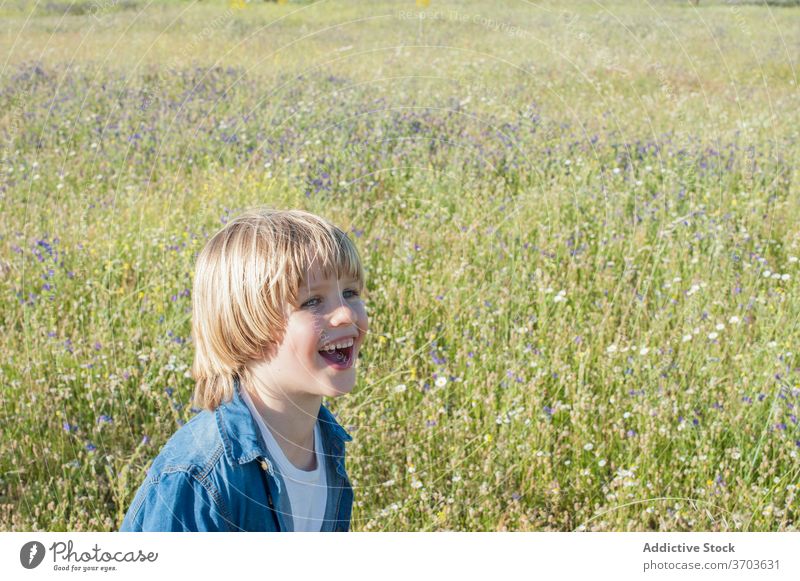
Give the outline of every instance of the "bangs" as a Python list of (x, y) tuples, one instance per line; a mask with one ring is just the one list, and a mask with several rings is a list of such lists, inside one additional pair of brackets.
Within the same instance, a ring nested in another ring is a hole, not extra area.
[(309, 283), (308, 277), (314, 265), (318, 265), (323, 279), (351, 279), (356, 282), (359, 291), (363, 291), (365, 284), (364, 272), (359, 255), (352, 241), (341, 230), (333, 229), (333, 231), (314, 232), (319, 236), (314, 236), (304, 244), (295, 245), (298, 252), (290, 254), (290, 264), (288, 269), (292, 283), (290, 291), (292, 301), (296, 306), (300, 289)]

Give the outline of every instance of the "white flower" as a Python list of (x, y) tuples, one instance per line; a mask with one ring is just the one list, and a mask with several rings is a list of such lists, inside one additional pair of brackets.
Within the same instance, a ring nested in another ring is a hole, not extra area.
[(649, 348), (644, 347), (640, 350), (639, 354), (641, 355), (645, 355), (649, 352)]
[(424, 485), (419, 480), (415, 479), (411, 482), (412, 489), (413, 488), (417, 489), (422, 487)]
[(708, 338), (712, 340), (717, 338), (718, 336), (719, 335), (715, 332), (711, 332), (708, 336)]
[(440, 388), (446, 385), (447, 383), (447, 378), (443, 376), (439, 376), (436, 380), (435, 382), (435, 386)]
[(691, 334), (687, 334), (682, 337), (682, 342), (687, 342), (691, 340), (692, 339), (692, 335)]
[(602, 459), (598, 461), (598, 465), (601, 467), (605, 466), (606, 464), (606, 460), (604, 459)]
[(452, 482), (457, 482), (461, 481), (461, 476), (458, 474), (454, 474), (451, 479)]
[(614, 169), (613, 167), (613, 173), (615, 174), (619, 174), (621, 170), (620, 169), (615, 167)]
[(770, 277), (772, 273), (768, 270), (767, 270), (763, 272), (762, 276), (766, 278)]
[(589, 443), (588, 443), (584, 445), (584, 450), (589, 451), (593, 449), (593, 444)]
[(715, 328), (719, 331), (723, 330), (725, 327), (726, 326), (722, 323), (718, 323)]
[(782, 279), (780, 280), (786, 281), (790, 280), (790, 275), (788, 274), (782, 274), (780, 278)]
[(789, 259), (788, 259), (790, 263), (794, 263), (798, 261), (798, 257), (794, 256), (789, 256)]
[(741, 321), (740, 320), (738, 316), (733, 316), (729, 318), (729, 323), (733, 324), (737, 324)]
[(607, 353), (613, 353), (617, 351), (617, 346), (614, 344), (613, 344), (607, 347)]
[(395, 392), (400, 393), (406, 391), (406, 385), (404, 384), (398, 384), (394, 389)]
[(626, 412), (623, 414), (623, 418), (626, 419), (632, 416), (630, 412)]

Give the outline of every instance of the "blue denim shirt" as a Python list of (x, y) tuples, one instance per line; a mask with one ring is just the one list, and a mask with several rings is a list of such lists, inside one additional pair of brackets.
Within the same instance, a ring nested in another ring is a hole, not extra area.
[[(245, 402), (241, 399), (239, 380), (235, 377), (233, 398), (213, 411), (205, 410), (197, 414), (171, 437), (154, 460), (125, 517), (120, 530), (124, 532), (139, 531), (294, 531), (289, 498), (284, 481)], [(339, 424), (327, 408), (321, 404), (319, 417), (327, 480), (327, 503), (321, 531), (349, 531), (353, 497), (353, 491), (346, 472), (344, 443), (353, 439)]]

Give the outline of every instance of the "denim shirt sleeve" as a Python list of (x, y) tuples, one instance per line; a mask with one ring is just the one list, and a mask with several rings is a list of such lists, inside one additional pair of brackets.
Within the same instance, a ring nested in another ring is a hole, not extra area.
[(187, 471), (176, 471), (161, 474), (156, 478), (145, 481), (138, 491), (122, 523), (120, 532), (165, 532), (182, 531), (225, 532), (230, 530), (219, 504), (219, 497)]

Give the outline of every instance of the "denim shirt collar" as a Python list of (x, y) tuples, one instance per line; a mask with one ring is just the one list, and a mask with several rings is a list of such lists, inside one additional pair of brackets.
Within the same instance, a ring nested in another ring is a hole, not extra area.
[[(258, 427), (240, 393), (240, 385), (238, 377), (234, 376), (233, 400), (221, 404), (215, 411), (216, 422), (223, 444), (225, 454), (229, 461), (235, 464), (243, 464), (261, 457), (269, 457)], [(337, 421), (324, 404), (321, 404), (319, 412), (320, 427), (323, 434), (323, 441), (328, 441), (330, 448), (328, 455), (336, 459), (338, 473), (344, 473), (342, 462), (344, 451), (344, 442), (350, 442), (352, 438)]]

